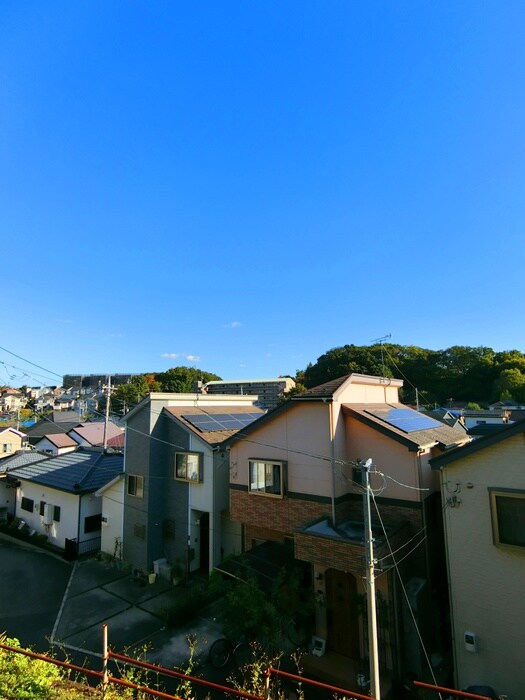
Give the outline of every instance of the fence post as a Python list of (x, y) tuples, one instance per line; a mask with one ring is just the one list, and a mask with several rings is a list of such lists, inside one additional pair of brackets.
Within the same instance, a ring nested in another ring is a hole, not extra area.
[(265, 691), (264, 695), (265, 699), (265, 700), (269, 700), (270, 698), (270, 686), (271, 672), (269, 666), (266, 670)]
[(103, 667), (102, 696), (103, 700), (105, 700), (107, 691), (108, 683), (108, 661), (109, 657), (108, 650), (108, 629), (107, 624), (103, 624), (102, 628), (103, 636)]

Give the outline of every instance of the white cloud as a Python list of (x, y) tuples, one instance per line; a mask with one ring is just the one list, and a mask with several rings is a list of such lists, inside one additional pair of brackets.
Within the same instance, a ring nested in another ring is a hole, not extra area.
[(232, 328), (232, 329), (240, 327), (242, 325), (240, 321), (233, 321), (229, 323), (223, 325), (224, 328)]
[(187, 361), (196, 362), (200, 362), (201, 358), (199, 356), (188, 354), (189, 355), (184, 355), (184, 356)]
[(180, 353), (165, 353), (161, 354), (162, 359), (163, 358), (171, 359), (175, 359), (180, 356)]

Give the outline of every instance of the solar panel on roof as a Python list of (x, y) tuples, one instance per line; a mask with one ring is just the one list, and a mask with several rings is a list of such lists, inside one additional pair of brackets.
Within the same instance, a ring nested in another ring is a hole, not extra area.
[(409, 408), (391, 408), (387, 409), (383, 409), (367, 410), (367, 412), (394, 427), (404, 432), (409, 433), (421, 430), (425, 430), (443, 427), (443, 423)]
[(228, 414), (188, 414), (181, 416), (187, 421), (201, 432), (207, 432), (229, 430), (238, 430), (250, 424), (255, 420), (263, 415), (263, 413), (244, 413), (236, 414), (232, 413)]

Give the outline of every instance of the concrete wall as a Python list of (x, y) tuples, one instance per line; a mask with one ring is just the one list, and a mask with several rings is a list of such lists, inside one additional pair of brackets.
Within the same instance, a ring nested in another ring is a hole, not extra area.
[[(454, 633), (455, 656), (458, 688), (473, 684), (487, 684), (513, 698), (525, 698), (525, 674), (523, 670), (523, 660), (525, 656), (524, 626), (525, 616), (525, 597), (523, 593), (525, 578), (525, 550), (496, 546), (493, 541), (489, 488), (525, 489), (525, 444), (522, 433), (457, 461), (441, 470)], [(465, 631), (475, 632), (479, 650), (475, 653), (466, 651), (463, 636)], [(454, 497), (462, 502), (453, 506)]]

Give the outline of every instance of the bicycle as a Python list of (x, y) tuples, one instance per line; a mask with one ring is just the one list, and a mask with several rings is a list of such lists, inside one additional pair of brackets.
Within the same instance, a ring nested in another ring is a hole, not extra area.
[(218, 669), (226, 666), (230, 659), (234, 660), (235, 664), (238, 668), (243, 666), (251, 660), (252, 654), (250, 647), (243, 635), (236, 644), (227, 638), (218, 638), (211, 646), (209, 652), (209, 661), (213, 667)]

